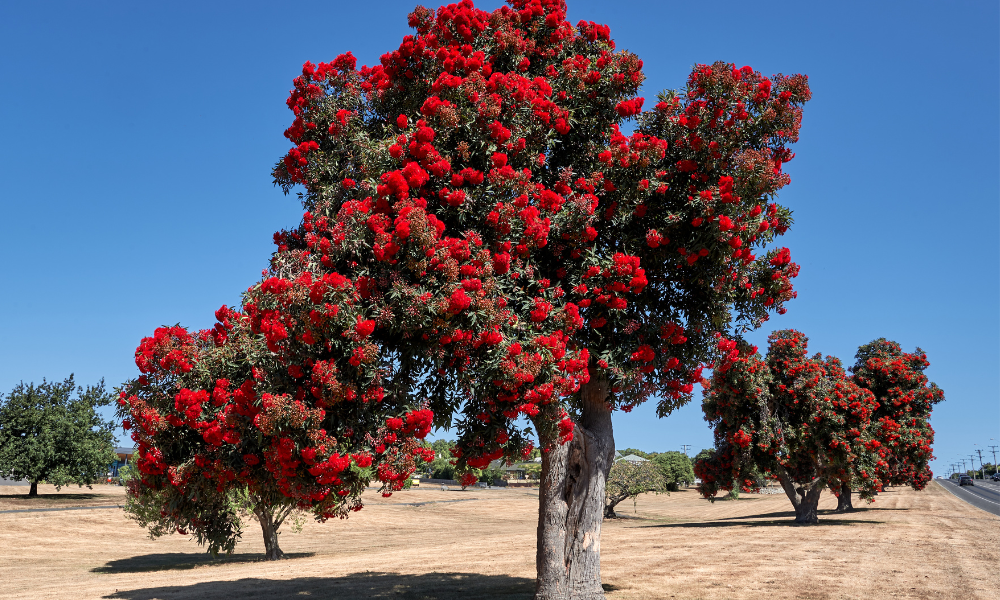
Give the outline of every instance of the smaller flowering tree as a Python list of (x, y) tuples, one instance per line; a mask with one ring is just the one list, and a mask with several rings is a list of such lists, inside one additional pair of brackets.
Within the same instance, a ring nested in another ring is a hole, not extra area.
[(714, 498), (720, 490), (752, 490), (758, 486), (755, 470), (779, 481), (795, 509), (797, 523), (816, 524), (818, 502), (823, 489), (853, 482), (861, 497), (870, 500), (882, 487), (877, 464), (879, 442), (871, 437), (871, 416), (878, 405), (871, 393), (848, 378), (838, 359), (828, 356), (806, 357), (807, 337), (795, 330), (782, 330), (771, 334), (766, 358), (759, 355), (755, 347), (740, 346), (736, 341), (719, 338), (719, 348), (724, 354), (715, 369), (703, 403), (705, 417), (714, 427), (716, 450), (712, 456), (696, 461), (695, 472), (702, 480), (700, 491), (705, 497)]
[[(241, 511), (251, 511), (262, 527), (267, 560), (282, 558), (277, 529), (294, 509), (310, 511), (320, 522), (333, 517), (343, 518), (362, 507), (360, 496), (374, 477), (381, 480), (385, 496), (402, 487), (420, 459), (431, 460), (434, 452), (423, 448), (419, 441), (431, 430), (431, 411), (385, 402), (340, 402), (335, 394), (348, 395), (353, 388), (335, 381), (336, 368), (313, 361), (312, 368), (323, 372), (333, 390), (318, 390), (316, 403), (307, 405), (293, 384), (296, 367), (287, 367), (287, 355), (270, 350), (267, 336), (253, 334), (254, 318), (225, 307), (216, 312), (218, 323), (214, 329), (192, 334), (180, 326), (160, 328), (137, 347), (136, 362), (143, 375), (127, 383), (120, 392), (119, 416), (137, 444), (137, 477), (128, 483), (133, 515), (156, 536), (174, 529), (183, 534), (189, 531), (213, 553), (232, 552), (242, 532)], [(344, 314), (349, 344), (365, 325)], [(250, 299), (272, 294), (268, 280), (247, 292)]]
[(618, 460), (612, 466), (609, 472), (606, 487), (606, 496), (604, 518), (616, 518), (615, 508), (622, 500), (631, 499), (635, 503), (639, 494), (650, 492), (661, 493), (667, 492), (668, 481), (658, 464), (650, 460), (635, 462), (624, 460)]
[[(872, 435), (877, 445), (879, 477), (885, 485), (909, 485), (921, 491), (932, 478), (929, 463), (933, 458), (932, 449), (934, 431), (929, 422), (934, 405), (944, 400), (944, 393), (936, 384), (930, 383), (924, 371), (930, 364), (924, 352), (919, 348), (913, 353), (904, 353), (898, 343), (881, 338), (859, 347), (852, 369), (853, 382), (872, 393), (879, 404), (871, 417)], [(838, 491), (840, 500), (838, 510), (844, 511), (852, 508), (850, 482), (845, 482)]]

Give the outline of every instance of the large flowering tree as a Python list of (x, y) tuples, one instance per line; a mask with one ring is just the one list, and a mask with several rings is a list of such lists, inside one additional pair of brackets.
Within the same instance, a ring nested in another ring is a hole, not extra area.
[(833, 357), (807, 356), (807, 338), (795, 329), (772, 333), (766, 358), (759, 355), (756, 350), (722, 338), (719, 347), (727, 353), (716, 366), (703, 405), (706, 418), (714, 428), (716, 451), (711, 457), (696, 461), (695, 472), (702, 480), (700, 492), (711, 499), (721, 490), (753, 490), (757, 485), (756, 470), (778, 479), (793, 505), (798, 523), (817, 523), (817, 504), (823, 489), (828, 486), (837, 490), (852, 483), (861, 497), (869, 500), (882, 488), (879, 443), (872, 435), (871, 418), (878, 405), (872, 393), (856, 384), (846, 374), (839, 360)]
[[(794, 295), (790, 281), (799, 271), (786, 248), (763, 250), (790, 226), (790, 212), (774, 202), (775, 192), (790, 181), (781, 166), (793, 156), (787, 145), (797, 140), (802, 104), (811, 97), (805, 76), (767, 78), (749, 68), (722, 63), (696, 66), (684, 92), (664, 92), (648, 111), (636, 93), (643, 80), (642, 60), (615, 47), (607, 27), (586, 21), (570, 25), (563, 0), (517, 0), (489, 14), (465, 1), (433, 11), (418, 7), (408, 19), (415, 32), (373, 67), (358, 67), (350, 52), (328, 63), (305, 64), (287, 102), (295, 117), (285, 134), (294, 146), (275, 167), (275, 181), (288, 191), (300, 184), (305, 212), (298, 227), (275, 234), (276, 250), (264, 281), (248, 291), (238, 320), (262, 346), (245, 380), (303, 411), (323, 410), (324, 449), (305, 434), (294, 438), (280, 476), (309, 488), (304, 450), (318, 448), (314, 461), (326, 461), (343, 446), (378, 460), (396, 446), (385, 441), (391, 419), (405, 419), (426, 406), (437, 425), (456, 425), (460, 438), (454, 454), (460, 473), (528, 455), (537, 432), (543, 453), (538, 552), (538, 598), (600, 597), (599, 544), (605, 481), (614, 453), (611, 414), (657, 396), (661, 416), (688, 401), (705, 361), (716, 351), (715, 333), (755, 328)], [(634, 132), (626, 136), (619, 127), (634, 119)]]
[[(932, 478), (929, 463), (933, 458), (932, 447), (935, 433), (929, 422), (934, 405), (944, 400), (944, 393), (936, 384), (930, 383), (924, 371), (930, 364), (924, 352), (919, 348), (913, 353), (903, 352), (898, 343), (881, 338), (859, 347), (855, 364), (851, 369), (855, 383), (871, 392), (879, 404), (872, 416), (873, 437), (879, 444), (879, 478), (887, 485), (909, 485), (921, 491)], [(839, 491), (839, 510), (851, 510), (851, 486), (846, 481)]]
[[(348, 381), (390, 374), (377, 394), (429, 402), (439, 426), (456, 422), (460, 436), (456, 457), (459, 469), (480, 468), (496, 458), (519, 458), (531, 449), (531, 437), (517, 419), (525, 415), (536, 429), (544, 451), (538, 553), (538, 597), (601, 596), (598, 545), (586, 542), (600, 533), (604, 483), (613, 455), (611, 413), (658, 395), (661, 416), (687, 401), (719, 331), (757, 327), (794, 295), (789, 279), (799, 271), (784, 248), (756, 255), (790, 225), (789, 211), (773, 202), (774, 193), (790, 180), (780, 167), (793, 156), (786, 145), (796, 140), (808, 86), (804, 76), (766, 78), (750, 69), (722, 63), (696, 66), (683, 93), (665, 92), (647, 113), (635, 94), (643, 80), (640, 59), (615, 48), (607, 27), (583, 21), (572, 27), (562, 0), (516, 0), (490, 14), (466, 2), (432, 11), (418, 7), (409, 17), (416, 32), (374, 66), (358, 69), (350, 53), (320, 65), (306, 64), (287, 102), (296, 117), (285, 135), (296, 145), (275, 168), (276, 181), (288, 190), (300, 183), (306, 212), (299, 228), (277, 234), (272, 274), (292, 286), (344, 276), (363, 298), (364, 318), (374, 323), (368, 345), (332, 361)], [(303, 390), (319, 388), (316, 370), (307, 363), (330, 351), (324, 340), (339, 339), (340, 331), (327, 332), (322, 300), (302, 289), (303, 307), (295, 313), (266, 298), (246, 308), (270, 343), (297, 357)], [(634, 134), (621, 134), (620, 124), (636, 118)]]

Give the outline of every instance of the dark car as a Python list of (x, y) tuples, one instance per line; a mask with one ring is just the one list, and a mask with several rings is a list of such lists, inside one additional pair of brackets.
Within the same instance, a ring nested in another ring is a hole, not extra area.
[(974, 486), (974, 483), (971, 477), (967, 475), (961, 475), (959, 479), (958, 485), (963, 486), (967, 485)]
[(997, 482), (995, 481), (1000, 481), (1000, 473), (996, 473), (991, 476), (991, 480)]

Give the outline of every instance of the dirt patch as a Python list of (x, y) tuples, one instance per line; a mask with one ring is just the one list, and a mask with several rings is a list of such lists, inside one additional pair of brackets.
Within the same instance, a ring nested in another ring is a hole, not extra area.
[[(533, 590), (537, 491), (522, 489), (442, 491), (438, 488), (396, 493), (388, 499), (370, 491), (365, 509), (348, 520), (306, 524), (302, 533), (283, 532), (280, 544), (292, 558), (274, 563), (261, 562), (263, 545), (258, 528), (248, 528), (236, 554), (213, 560), (186, 536), (174, 535), (153, 542), (117, 509), (0, 514), (0, 598), (68, 598), (115, 598), (133, 600), (271, 598), (389, 598), (440, 600), (467, 598), (530, 599)], [(991, 573), (1000, 561), (1000, 519), (962, 502), (934, 484), (922, 493), (896, 488), (880, 495), (877, 502), (847, 515), (832, 514), (837, 500), (827, 493), (821, 503), (821, 526), (794, 526), (789, 501), (782, 496), (745, 495), (738, 501), (708, 503), (691, 490), (640, 498), (634, 513), (631, 504), (620, 507), (625, 518), (605, 521), (602, 543), (604, 584), (610, 599), (791, 598), (817, 600), (851, 598), (1000, 598)], [(102, 504), (121, 502), (122, 488), (94, 486)]]

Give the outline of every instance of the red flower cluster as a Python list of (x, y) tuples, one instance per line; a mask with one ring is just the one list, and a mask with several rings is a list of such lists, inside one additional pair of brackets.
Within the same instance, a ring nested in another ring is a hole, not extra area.
[(141, 373), (148, 374), (160, 369), (176, 374), (189, 373), (194, 365), (193, 339), (187, 331), (180, 327), (162, 327), (156, 329), (153, 337), (144, 338), (136, 350), (135, 357), (136, 364)]

